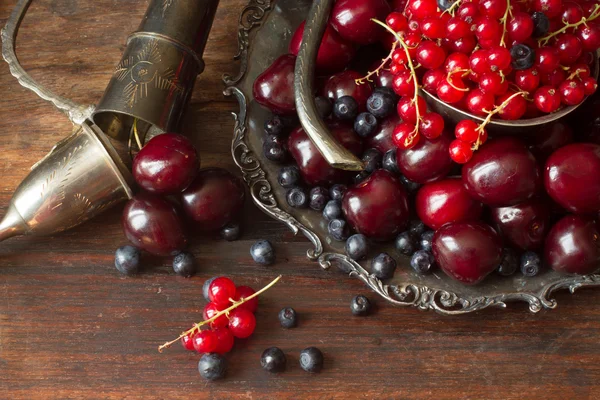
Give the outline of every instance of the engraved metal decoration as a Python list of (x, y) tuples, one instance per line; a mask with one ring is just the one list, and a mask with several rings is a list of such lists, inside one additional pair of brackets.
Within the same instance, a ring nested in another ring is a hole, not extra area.
[[(250, 189), (251, 196), (258, 207), (268, 215), (286, 224), (296, 234), (301, 231), (313, 245), (306, 255), (325, 270), (332, 271), (334, 265), (343, 272), (360, 280), (381, 297), (398, 306), (412, 306), (422, 310), (432, 310), (445, 315), (458, 315), (493, 307), (505, 307), (508, 302), (525, 302), (532, 313), (558, 306), (552, 295), (556, 290), (567, 289), (572, 293), (578, 288), (600, 286), (600, 275), (576, 276), (561, 275), (553, 271), (545, 271), (540, 275), (534, 278), (489, 276), (481, 285), (465, 286), (450, 279), (441, 272), (436, 272), (429, 276), (421, 276), (411, 271), (407, 257), (399, 257), (399, 266), (393, 279), (385, 283), (370, 274), (367, 268), (343, 254), (343, 245), (330, 239), (320, 214), (309, 210), (291, 209), (285, 202), (285, 193), (277, 184), (277, 167), (264, 158), (261, 151), (262, 143), (261, 126), (270, 115), (252, 99), (252, 84), (255, 78), (281, 54), (287, 52), (287, 45), (293, 31), (306, 16), (312, 4), (311, 0), (279, 0), (272, 2), (252, 0), (241, 14), (238, 34), (239, 50), (236, 56), (240, 61), (240, 71), (235, 77), (225, 76), (225, 94), (235, 97), (239, 101), (240, 111), (234, 114), (235, 124), (232, 145), (232, 155)], [(393, 245), (379, 245), (378, 250), (394, 254)]]

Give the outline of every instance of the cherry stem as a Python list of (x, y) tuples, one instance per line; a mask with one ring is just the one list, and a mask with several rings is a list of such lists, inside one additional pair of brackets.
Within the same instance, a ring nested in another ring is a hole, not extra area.
[(365, 84), (368, 80), (368, 82), (372, 82), (373, 81), (369, 78), (374, 75), (378, 75), (380, 71), (384, 68), (387, 63), (387, 62), (391, 60), (397, 44), (397, 42), (394, 42), (393, 44), (390, 52), (386, 58), (382, 59), (382, 63), (373, 71), (369, 71), (367, 75), (361, 78), (354, 80), (357, 85)]
[(500, 43), (500, 46), (505, 47), (506, 47), (505, 39), (507, 30), (506, 27), (509, 14), (512, 18), (512, 14), (510, 0), (507, 0), (507, 8), (505, 12), (503, 18), (502, 16), (501, 21), (503, 25), (503, 31)]
[(455, 15), (455, 9), (459, 7), (461, 4), (463, 0), (456, 0), (451, 6), (442, 13), (447, 13), (454, 17)]
[(184, 332), (177, 338), (171, 341), (167, 342), (162, 345), (158, 347), (158, 351), (162, 353), (164, 349), (169, 347), (173, 344), (180, 340), (184, 337), (194, 333), (197, 331), (200, 331), (200, 327), (204, 325), (209, 324), (218, 318), (223, 315), (228, 315), (229, 312), (243, 304), (248, 301), (258, 296), (273, 286), (281, 279), (282, 275), (280, 275), (267, 285), (260, 290), (253, 294), (247, 297), (243, 298), (236, 302), (233, 302), (233, 305), (224, 310), (220, 311), (211, 318), (195, 324), (192, 328)]
[(502, 103), (491, 111), (488, 114), (484, 121), (480, 124), (476, 130), (479, 134), (477, 140), (474, 144), (472, 150), (474, 151), (478, 149), (481, 144), (481, 138), (484, 131), (485, 126), (486, 126), (490, 123), (493, 116), (498, 113), (502, 111), (512, 100), (518, 96), (523, 96), (525, 98), (526, 92), (521, 91), (516, 93), (515, 93), (508, 98)]
[(568, 23), (563, 19), (564, 26), (560, 29), (538, 40), (540, 46), (546, 45), (550, 39), (562, 33), (571, 28), (575, 28), (587, 22), (592, 21), (600, 17), (600, 4), (596, 4), (594, 9), (588, 18), (584, 17), (579, 21), (575, 23)]

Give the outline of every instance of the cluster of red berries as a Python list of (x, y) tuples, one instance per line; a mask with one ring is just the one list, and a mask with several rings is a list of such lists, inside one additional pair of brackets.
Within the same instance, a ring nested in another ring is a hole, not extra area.
[(481, 124), (469, 120), (461, 121), (455, 128), (456, 140), (450, 145), (450, 155), (455, 162), (464, 164), (487, 138), (485, 127), (494, 116), (507, 120), (526, 119), (557, 111), (560, 107), (580, 104), (586, 96), (595, 92), (598, 83), (591, 75), (590, 66), (600, 45), (600, 4), (596, 1), (562, 0), (408, 0), (395, 2), (396, 11), (387, 15), (385, 27), (394, 35), (389, 35), (391, 50), (383, 65), (388, 67), (394, 76), (393, 89), (401, 97), (398, 104), (398, 113), (403, 120), (396, 128), (393, 135), (394, 142), (400, 149), (408, 149), (418, 143), (420, 135), (430, 138), (438, 137), (444, 129), (444, 121), (439, 114), (427, 111), (426, 101), (417, 92), (421, 88), (445, 102), (485, 119)]

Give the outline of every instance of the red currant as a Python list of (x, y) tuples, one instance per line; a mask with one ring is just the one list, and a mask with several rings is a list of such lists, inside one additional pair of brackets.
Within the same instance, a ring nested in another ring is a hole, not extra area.
[(562, 68), (558, 68), (550, 73), (542, 74), (541, 77), (541, 81), (543, 85), (547, 85), (557, 87), (567, 78), (566, 72)]
[(476, 39), (471, 35), (451, 41), (451, 50), (457, 52), (467, 54), (471, 54), (477, 45)]
[(585, 96), (586, 95), (590, 95), (594, 94), (597, 89), (597, 80), (591, 77), (588, 77), (581, 80), (584, 87)]
[(527, 102), (523, 95), (517, 95), (513, 92), (507, 92), (497, 98), (497, 103), (499, 106), (505, 103), (501, 109), (498, 113), (501, 119), (508, 120), (516, 120), (521, 118), (525, 113), (527, 109)]
[(194, 334), (193, 338), (192, 336), (193, 347), (197, 352), (202, 353), (210, 353), (214, 352), (217, 347), (218, 343), (218, 337), (213, 331), (209, 330), (203, 330), (205, 331), (200, 331)]
[(506, 80), (496, 72), (486, 72), (480, 76), (479, 83), (479, 87), (484, 93), (488, 93), (495, 96), (505, 93), (508, 89), (508, 81)]
[[(238, 286), (236, 289), (236, 293), (234, 299), (236, 302), (248, 297), (254, 294), (255, 290), (248, 286)], [(245, 309), (253, 313), (257, 311), (258, 305), (258, 297), (255, 297), (238, 306), (239, 309)]]
[(438, 85), (437, 90), (437, 96), (443, 101), (449, 104), (453, 104), (457, 103), (462, 100), (465, 95), (466, 91), (466, 86), (463, 80), (456, 76), (451, 76), (446, 78)]
[(395, 76), (392, 83), (392, 87), (396, 94), (400, 96), (405, 96), (412, 97), (415, 92), (415, 87), (413, 75), (408, 71), (402, 71)]
[(479, 136), (479, 132), (477, 131), (478, 127), (477, 123), (471, 120), (462, 120), (456, 125), (455, 130), (455, 134), (456, 138), (464, 142), (468, 143), (472, 143), (476, 142)]
[(418, 20), (409, 20), (408, 24), (408, 28), (409, 32), (416, 34), (421, 34), (420, 23)]
[(407, 45), (409, 54), (412, 59), (414, 59), (416, 55), (418, 45), (420, 44), (421, 40), (421, 35), (410, 32), (405, 35), (404, 40), (405, 44)]
[(582, 43), (583, 50), (592, 52), (599, 48), (600, 48), (600, 27), (591, 23), (580, 25), (576, 30), (576, 35)]
[(442, 133), (444, 129), (444, 119), (439, 113), (430, 112), (421, 117), (419, 125), (419, 131), (425, 138), (430, 139), (435, 139), (439, 137)]
[(246, 338), (250, 336), (254, 331), (256, 326), (256, 321), (255, 317), (253, 313), (245, 309), (236, 308), (230, 312), (229, 319), (229, 329), (233, 336), (239, 338)]
[(489, 50), (477, 50), (470, 56), (469, 60), (469, 64), (472, 71), (478, 74), (482, 74), (492, 70), (488, 61), (489, 55)]
[[(208, 320), (214, 317), (217, 313), (226, 309), (229, 305), (218, 305), (212, 302), (205, 305), (203, 312), (203, 316), (204, 320)], [(228, 322), (226, 315), (222, 315), (212, 321), (211, 326), (215, 328), (223, 327), (227, 326)]]
[(193, 343), (192, 338), (190, 335), (186, 335), (181, 338), (181, 340), (182, 346), (187, 350), (194, 350), (194, 346)]
[(570, 24), (578, 23), (584, 16), (584, 11), (580, 5), (572, 1), (564, 1), (562, 5), (561, 15), (560, 20), (565, 21)]
[(415, 126), (405, 122), (395, 125), (392, 135), (392, 140), (396, 147), (404, 150), (409, 149), (413, 147), (418, 143), (419, 139), (419, 135), (415, 131)]
[(533, 97), (536, 107), (541, 111), (545, 113), (551, 113), (555, 111), (560, 107), (561, 103), (561, 97), (556, 88), (550, 86), (543, 86), (538, 88)]
[(469, 65), (469, 57), (465, 54), (458, 52), (456, 52), (449, 55), (446, 59), (444, 66), (446, 71), (449, 72), (460, 71), (458, 70), (468, 71), (470, 66)]
[(403, 64), (395, 64), (394, 62), (390, 68), (390, 72), (394, 75), (396, 75), (404, 71), (407, 71), (407, 69), (405, 65)]
[(503, 71), (507, 69), (511, 64), (512, 58), (509, 50), (504, 47), (499, 46), (495, 46), (490, 48), (488, 54), (488, 63), (493, 71)]
[(513, 18), (510, 19), (507, 28), (507, 32), (511, 40), (520, 43), (524, 42), (526, 39), (530, 38), (534, 30), (534, 24), (532, 19), (530, 15), (524, 12), (513, 12)]
[(416, 57), (417, 62), (427, 69), (435, 69), (443, 65), (446, 56), (445, 52), (442, 48), (431, 41), (422, 41), (417, 48)]
[(392, 62), (396, 64), (406, 64), (407, 60), (407, 56), (405, 51), (403, 50), (405, 49), (396, 49), (392, 54)]
[(446, 26), (446, 31), (447, 37), (451, 40), (456, 40), (472, 34), (469, 23), (458, 17), (452, 17), (448, 22)]
[(423, 19), (421, 23), (421, 31), (424, 36), (430, 39), (438, 39), (442, 38), (446, 36), (446, 28), (445, 24), (443, 20), (436, 17), (428, 17)]
[(403, 121), (414, 125), (417, 121), (417, 106), (419, 115), (424, 115), (426, 111), (427, 106), (425, 100), (420, 96), (416, 96), (416, 106), (412, 98), (404, 97), (400, 99), (397, 106), (398, 114), (403, 120)]
[(211, 283), (208, 289), (209, 296), (209, 300), (215, 304), (228, 306), (230, 304), (230, 300), (235, 296), (236, 289), (235, 285), (231, 279), (224, 277), (218, 277)]
[(226, 327), (218, 328), (213, 330), (217, 337), (218, 341), (216, 348), (214, 350), (215, 353), (222, 354), (228, 353), (233, 348), (234, 342), (234, 337), (230, 330)]
[(535, 65), (540, 72), (545, 73), (549, 73), (555, 71), (559, 66), (560, 60), (556, 49), (548, 47), (542, 47), (536, 51), (536, 58)]
[(584, 79), (590, 77), (591, 73), (590, 67), (588, 65), (584, 64), (576, 64), (571, 67), (570, 71), (572, 72), (576, 72), (578, 77), (583, 80)]
[(422, 79), (422, 83), (423, 89), (430, 93), (436, 93), (437, 87), (441, 81), (445, 79), (447, 73), (443, 69), (439, 68), (441, 69), (430, 70), (425, 73)]
[(456, 14), (461, 19), (465, 21), (470, 24), (472, 23), (479, 14), (478, 5), (474, 2), (463, 2), (459, 7)]
[(455, 162), (459, 164), (464, 164), (470, 160), (473, 155), (473, 151), (470, 144), (457, 139), (456, 139), (451, 142), (449, 147), (449, 151), (451, 159)]
[(499, 19), (503, 17), (507, 9), (507, 0), (480, 0), (479, 3), (479, 12), (483, 15), (490, 17), (490, 18)]
[(557, 51), (561, 64), (566, 65), (570, 65), (574, 63), (578, 60), (582, 53), (582, 45), (579, 39), (575, 36), (571, 34), (563, 34), (558, 37), (554, 47)]
[(519, 70), (515, 72), (514, 81), (519, 88), (524, 91), (533, 93), (539, 86), (540, 82), (540, 78), (539, 73), (536, 68), (532, 68), (524, 70)]
[(552, 19), (560, 15), (562, 8), (562, 0), (533, 0), (533, 7), (535, 11), (542, 12), (550, 19)]
[(411, 13), (414, 17), (418, 19), (422, 19), (426, 17), (432, 17), (436, 14), (437, 8), (437, 4), (436, 0), (413, 0), (409, 5), (409, 9)]
[(502, 33), (502, 28), (500, 24), (494, 19), (487, 17), (482, 17), (478, 19), (476, 25), (475, 34), (480, 42), (485, 41), (499, 41), (501, 37)]
[(400, 12), (392, 12), (387, 16), (386, 21), (387, 25), (391, 28), (396, 32), (405, 32), (408, 28), (408, 22), (406, 17)]
[(485, 93), (479, 89), (475, 89), (467, 94), (466, 101), (467, 107), (470, 112), (478, 116), (483, 116), (492, 111), (494, 107), (494, 96), (490, 94)]
[(577, 105), (581, 103), (585, 97), (585, 92), (584, 87), (582, 82), (578, 80), (566, 80), (559, 86), (558, 90), (561, 96), (562, 103), (570, 106)]

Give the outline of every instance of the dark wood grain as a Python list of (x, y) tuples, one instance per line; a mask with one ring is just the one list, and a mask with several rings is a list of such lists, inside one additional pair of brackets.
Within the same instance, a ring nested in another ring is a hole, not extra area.
[[(147, 271), (138, 277), (126, 278), (117, 274), (113, 266), (113, 250), (125, 242), (119, 226), (119, 209), (68, 233), (40, 239), (19, 238), (0, 244), (0, 398), (178, 398), (351, 398), (596, 399), (600, 397), (600, 291), (586, 290), (574, 295), (558, 294), (559, 309), (532, 315), (521, 305), (511, 305), (508, 310), (490, 310), (460, 317), (443, 317), (430, 312), (395, 308), (379, 300), (376, 314), (366, 318), (352, 318), (348, 309), (351, 296), (366, 292), (359, 282), (335, 272), (324, 272), (306, 260), (307, 243), (247, 204), (243, 239), (233, 244), (197, 234), (193, 248), (202, 270), (197, 277), (187, 280), (173, 276), (167, 259), (146, 258)], [(135, 0), (35, 0), (24, 23), (18, 45), (21, 62), (38, 81), (79, 102), (97, 102), (123, 49), (127, 34), (136, 28), (148, 2)], [(285, 278), (261, 299), (256, 335), (237, 343), (229, 357), (230, 366), (227, 380), (208, 384), (200, 378), (195, 367), (199, 357), (176, 346), (160, 355), (155, 347), (173, 337), (197, 319), (204, 304), (201, 294), (202, 281), (216, 274), (230, 274), (238, 283), (261, 287), (279, 273)], [(237, 105), (222, 96), (221, 74), (237, 70), (231, 59), (236, 50), (237, 18), (245, 0), (222, 0), (205, 56), (206, 70), (198, 80), (185, 127), (200, 149), (204, 166), (220, 166), (236, 171), (228, 151), (234, 122), (230, 115)], [(0, 211), (4, 212), (12, 191), (34, 163), (71, 130), (70, 122), (62, 115), (15, 82), (4, 63), (0, 64)], [(273, 240), (278, 251), (278, 264), (268, 268), (253, 265), (247, 252), (251, 243), (262, 236)], [(260, 353), (269, 346), (280, 346), (288, 356), (288, 371), (274, 377), (259, 367)], [(300, 349), (312, 345), (322, 348), (326, 359), (324, 371), (317, 376), (302, 372), (296, 362)], [(302, 318), (299, 328), (287, 331), (278, 326), (277, 311), (284, 306), (293, 306)], [(3, 25), (16, 0), (0, 1), (0, 21)]]

